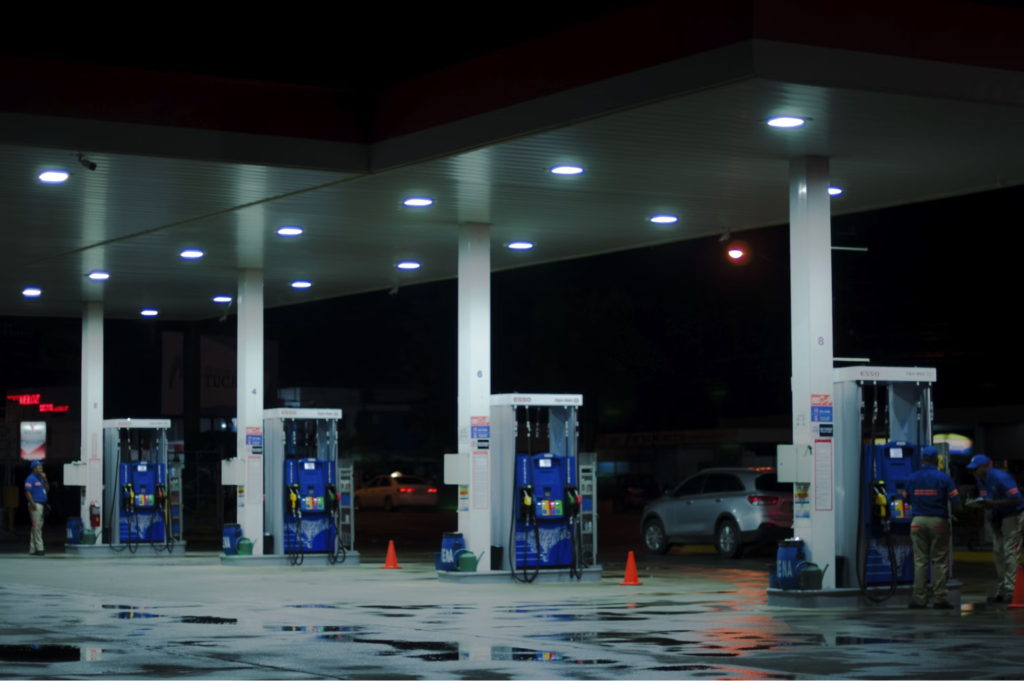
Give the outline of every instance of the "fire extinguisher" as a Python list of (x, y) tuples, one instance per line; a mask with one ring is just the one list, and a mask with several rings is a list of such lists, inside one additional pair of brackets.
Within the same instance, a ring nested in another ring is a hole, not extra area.
[(93, 529), (99, 528), (101, 525), (101, 513), (100, 506), (97, 502), (90, 505), (90, 524)]

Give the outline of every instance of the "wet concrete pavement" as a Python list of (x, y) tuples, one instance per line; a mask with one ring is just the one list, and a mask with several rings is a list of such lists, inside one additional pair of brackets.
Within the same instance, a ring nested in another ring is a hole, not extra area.
[[(622, 565), (609, 567), (601, 584), (564, 585), (552, 584), (464, 587), (438, 583), (431, 564), (400, 552), (401, 571), (381, 571), (379, 562), (352, 569), (306, 568), (254, 568), (235, 572), (218, 564), (214, 553), (186, 557), (84, 560), (56, 555), (39, 558), (0, 556), (0, 676), (20, 678), (378, 678), (401, 679), (428, 678), (504, 679), (519, 678), (1021, 678), (1024, 615), (970, 603), (961, 612), (907, 611), (796, 611), (766, 607), (764, 557), (729, 563), (712, 556), (640, 557), (642, 587), (620, 587)], [(977, 579), (961, 572), (959, 577), (976, 586), (966, 600), (983, 601), (986, 588), (981, 565)]]

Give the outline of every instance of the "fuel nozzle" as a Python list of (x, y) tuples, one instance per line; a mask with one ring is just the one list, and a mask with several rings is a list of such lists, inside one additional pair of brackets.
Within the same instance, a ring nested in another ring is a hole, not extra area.
[(531, 514), (530, 512), (533, 506), (533, 493), (532, 486), (519, 487), (520, 494), (519, 503), (519, 515), (520, 519), (528, 519)]
[(578, 515), (581, 509), (582, 503), (582, 498), (577, 488), (572, 485), (565, 485), (565, 498), (567, 510), (570, 515)]

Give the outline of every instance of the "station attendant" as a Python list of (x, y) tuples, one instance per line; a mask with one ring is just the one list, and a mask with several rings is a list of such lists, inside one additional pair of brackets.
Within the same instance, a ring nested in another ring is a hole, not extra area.
[(48, 498), (49, 487), (47, 477), (43, 469), (43, 461), (34, 461), (31, 465), (30, 474), (25, 482), (25, 493), (28, 503), (32, 525), (30, 540), (30, 548), (29, 555), (36, 555), (41, 556), (45, 555), (42, 534), (44, 519), (44, 508)]
[(938, 456), (937, 447), (923, 447), (921, 454), (922, 468), (914, 473), (904, 491), (904, 497), (910, 503), (912, 515), (911, 534), (914, 556), (914, 574), (913, 597), (909, 607), (913, 609), (922, 609), (927, 607), (927, 584), (929, 563), (931, 567), (935, 609), (954, 609), (953, 605), (949, 603), (947, 586), (950, 536), (949, 505), (953, 503), (955, 511), (960, 509), (959, 494), (952, 477), (937, 468)]
[(987, 598), (988, 602), (1012, 602), (1024, 526), (1024, 500), (1013, 477), (1007, 472), (992, 468), (990, 459), (983, 454), (974, 455), (968, 467), (978, 482), (979, 493), (984, 508), (991, 510), (991, 523), (993, 531), (993, 551), (998, 583), (996, 594)]

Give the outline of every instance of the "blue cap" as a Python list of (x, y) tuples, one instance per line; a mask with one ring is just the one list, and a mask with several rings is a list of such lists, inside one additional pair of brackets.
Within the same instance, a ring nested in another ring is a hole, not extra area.
[(966, 468), (972, 470), (984, 465), (990, 465), (991, 463), (990, 459), (986, 456), (982, 454), (978, 454), (972, 457), (970, 464)]
[(933, 446), (927, 446), (922, 449), (921, 454), (922, 458), (933, 459), (938, 457), (938, 449)]
[(35, 460), (30, 463), (30, 470), (33, 469), (38, 466), (42, 466), (44, 461), (40, 460)]

